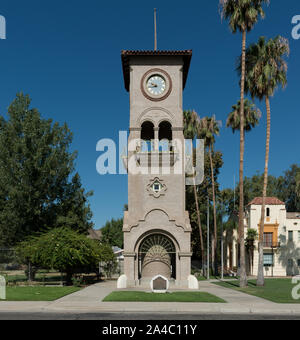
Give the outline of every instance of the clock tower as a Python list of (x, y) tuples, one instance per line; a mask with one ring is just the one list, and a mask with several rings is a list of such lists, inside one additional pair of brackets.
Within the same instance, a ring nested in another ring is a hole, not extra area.
[(195, 277), (191, 276), (191, 225), (185, 202), (185, 182), (186, 184), (183, 124), (182, 96), (186, 83), (193, 51), (185, 50), (183, 51), (122, 51), (122, 59), (125, 87), (130, 96), (130, 132), (128, 144), (128, 157), (126, 163), (128, 171), (128, 210), (124, 215), (124, 273), (122, 277), (123, 283), (118, 282), (119, 288), (143, 286), (148, 287), (151, 280), (159, 275), (169, 280), (170, 286), (185, 288), (195, 288)]

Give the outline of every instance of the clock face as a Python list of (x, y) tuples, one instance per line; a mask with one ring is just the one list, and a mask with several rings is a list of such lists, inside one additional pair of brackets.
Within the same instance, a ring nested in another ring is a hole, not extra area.
[(158, 75), (154, 75), (150, 77), (147, 82), (147, 89), (151, 95), (155, 95), (157, 96), (161, 95), (165, 92), (166, 88), (166, 82), (164, 78), (162, 76)]

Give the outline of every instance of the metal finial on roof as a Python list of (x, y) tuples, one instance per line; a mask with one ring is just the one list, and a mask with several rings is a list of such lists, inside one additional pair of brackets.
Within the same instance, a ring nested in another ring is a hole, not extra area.
[(157, 10), (155, 7), (154, 12), (154, 51), (157, 51)]

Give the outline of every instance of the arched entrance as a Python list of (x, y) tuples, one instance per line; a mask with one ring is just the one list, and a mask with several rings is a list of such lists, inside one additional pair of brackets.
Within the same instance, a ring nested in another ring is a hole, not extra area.
[(166, 236), (161, 234), (152, 234), (144, 239), (141, 244), (139, 250), (139, 278), (152, 278), (157, 275), (161, 275), (169, 279), (173, 278), (176, 279), (176, 249), (173, 242)]

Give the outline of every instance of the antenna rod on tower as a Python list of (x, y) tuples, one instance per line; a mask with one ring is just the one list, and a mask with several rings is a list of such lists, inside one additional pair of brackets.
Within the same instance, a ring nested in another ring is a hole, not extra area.
[(154, 12), (154, 51), (157, 51), (157, 10), (155, 7)]

